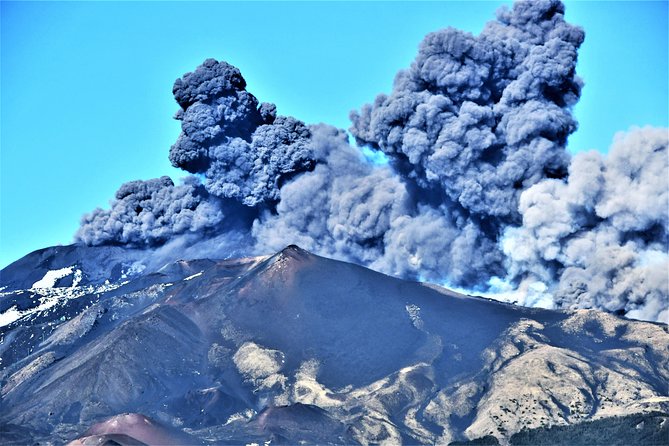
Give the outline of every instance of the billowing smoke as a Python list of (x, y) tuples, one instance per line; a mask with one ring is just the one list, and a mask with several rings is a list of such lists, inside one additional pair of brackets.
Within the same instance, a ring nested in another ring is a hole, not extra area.
[(123, 184), (116, 194), (110, 210), (97, 209), (82, 218), (82, 224), (77, 234), (78, 239), (90, 245), (97, 245), (106, 243), (135, 245), (139, 247), (161, 245), (177, 235), (192, 233), (205, 233), (218, 225), (225, 219), (219, 204), (209, 200), (202, 186), (194, 183), (193, 179), (177, 187), (169, 177), (164, 177), (145, 181), (134, 181)]
[(316, 163), (309, 143), (311, 135), (305, 124), (291, 117), (276, 116), (276, 108), (273, 104), (261, 103), (245, 89), (246, 84), (238, 69), (226, 63), (208, 59), (192, 73), (188, 73), (174, 83), (173, 94), (181, 108), (174, 117), (182, 122), (182, 132), (170, 151), (169, 158), (173, 165), (196, 175), (187, 177), (183, 185), (177, 186), (167, 177), (145, 181), (132, 181), (121, 186), (110, 210), (97, 209), (84, 217), (76, 238), (88, 244), (126, 244), (142, 247), (156, 247), (177, 236), (195, 234), (206, 237), (248, 228), (262, 209), (273, 209), (279, 198), (279, 186), (298, 173), (312, 169)]
[[(421, 44), (418, 55), (411, 68), (398, 74), (391, 95), (379, 95), (373, 105), (366, 105), (360, 113), (352, 113), (352, 132), (359, 144), (367, 144), (386, 153), (399, 173), (424, 205), (416, 221), (405, 219), (395, 225), (387, 240), (389, 261), (398, 266), (394, 272), (406, 273), (412, 270), (430, 278), (443, 277), (453, 284), (471, 287), (483, 283), (492, 275), (503, 274), (503, 256), (498, 247), (498, 239), (505, 225), (519, 224), (518, 197), (524, 189), (547, 177), (564, 177), (569, 159), (564, 149), (568, 135), (577, 128), (570, 108), (579, 99), (581, 83), (575, 74), (577, 50), (584, 38), (583, 30), (564, 22), (561, 2), (517, 2), (512, 12), (502, 8), (496, 21), (489, 23), (478, 37), (451, 28), (429, 34)], [(400, 260), (407, 257), (416, 261), (407, 265)]]
[[(517, 199), (524, 189), (547, 177), (565, 177), (569, 158), (565, 148), (567, 136), (577, 128), (570, 109), (580, 95), (580, 81), (575, 75), (577, 50), (583, 39), (583, 31), (563, 21), (563, 6), (557, 2), (518, 3), (512, 11), (501, 10), (497, 22), (491, 22), (478, 37), (451, 28), (427, 35), (411, 68), (398, 74), (392, 94), (379, 96), (373, 104), (365, 106), (360, 113), (352, 113), (352, 132), (358, 143), (384, 152), (392, 159), (393, 180), (382, 181), (349, 166), (351, 162), (330, 161), (310, 175), (299, 178), (283, 192), (277, 215), (263, 221), (255, 232), (260, 241), (277, 240), (268, 246), (275, 249), (291, 239), (307, 237), (304, 244), (319, 252), (363, 262), (389, 274), (447, 281), (452, 284), (476, 288), (492, 276), (504, 274), (504, 255), (497, 245), (505, 226), (521, 222)], [(304, 192), (317, 184), (320, 188), (318, 205)], [(304, 222), (304, 214), (324, 213), (315, 221)], [(397, 196), (398, 190), (409, 192), (409, 199)], [(342, 193), (342, 186), (350, 192)]]
[(204, 176), (204, 185), (208, 192), (219, 197), (234, 198), (249, 206), (279, 201), (279, 184), (297, 173), (312, 169), (315, 162), (309, 144), (310, 132), (303, 123), (291, 117), (276, 116), (276, 106), (268, 103), (259, 104), (257, 99), (245, 90), (246, 84), (238, 69), (226, 63), (208, 59), (192, 73), (188, 73), (176, 81), (173, 88), (174, 97), (181, 107), (175, 117), (182, 122), (182, 132), (170, 151), (170, 160), (174, 166)]
[(359, 148), (351, 145), (347, 133), (323, 124), (309, 126), (291, 117), (278, 116), (274, 104), (261, 103), (249, 92), (238, 68), (211, 59), (176, 81), (173, 90), (183, 131), (169, 153), (172, 164), (193, 174), (177, 187), (167, 178), (122, 185), (110, 210), (97, 210), (84, 217), (77, 239), (89, 244), (128, 244), (165, 252), (201, 249), (209, 257), (273, 252), (293, 242), (319, 254), (363, 264), (392, 275), (434, 281), (481, 291), (503, 282), (524, 302), (559, 307), (596, 307), (653, 320), (666, 316), (669, 287), (667, 280), (667, 130), (637, 130), (618, 140), (607, 157), (591, 153), (571, 158), (566, 150), (567, 137), (578, 127), (570, 109), (579, 99), (582, 84), (575, 72), (578, 49), (584, 38), (583, 30), (564, 21), (564, 6), (557, 0), (517, 2), (511, 10), (503, 7), (478, 37), (450, 28), (427, 35), (412, 66), (397, 74), (392, 92), (352, 113), (352, 133), (358, 145), (384, 153), (390, 162), (382, 166), (368, 161)]
[(560, 307), (602, 308), (627, 314), (636, 318), (666, 321), (669, 289), (669, 135), (667, 129), (644, 128), (617, 135), (607, 158), (596, 152), (577, 154), (571, 163), (569, 177), (565, 180), (544, 180), (521, 194), (520, 207), (523, 217), (523, 227), (508, 229), (503, 245), (509, 260), (511, 273), (547, 284), (553, 288), (555, 304)]

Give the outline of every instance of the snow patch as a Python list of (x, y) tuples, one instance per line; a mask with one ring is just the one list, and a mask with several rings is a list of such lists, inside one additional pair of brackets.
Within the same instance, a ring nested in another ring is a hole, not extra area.
[(73, 288), (77, 287), (80, 283), (83, 277), (83, 274), (81, 270), (78, 269), (74, 271), (73, 284), (72, 282), (71, 288)]
[[(75, 299), (90, 294), (99, 294), (114, 290), (126, 284), (128, 282), (123, 282), (116, 284), (111, 284), (107, 281), (102, 285), (95, 286), (91, 285), (83, 286), (73, 286), (78, 277), (75, 272), (74, 282), (72, 287), (67, 288), (61, 287), (34, 287), (28, 290), (19, 290), (6, 293), (0, 293), (0, 299), (19, 293), (30, 292), (35, 296), (38, 296), (39, 304), (33, 307), (23, 310), (19, 310), (17, 306), (13, 306), (4, 312), (0, 313), (0, 327), (6, 326), (20, 319), (33, 315), (39, 314), (46, 315), (49, 310), (56, 311), (56, 305), (64, 305), (68, 300)], [(71, 272), (63, 276), (53, 279), (54, 285), (56, 280), (72, 273)], [(38, 284), (46, 279), (36, 282)], [(53, 274), (49, 277), (56, 277)], [(49, 274), (47, 272), (45, 279)]]
[(231, 415), (225, 423), (224, 426), (226, 426), (232, 423), (240, 421), (247, 422), (252, 419), (257, 412), (251, 409), (247, 409), (244, 411), (235, 413)]
[(60, 269), (47, 271), (43, 278), (36, 282), (32, 285), (31, 289), (44, 288), (53, 288), (55, 285), (57, 280), (68, 276), (74, 272), (74, 266), (71, 266)]
[(7, 310), (3, 313), (0, 313), (0, 327), (8, 325), (22, 317), (23, 313), (18, 310), (17, 306), (13, 306)]
[(203, 271), (201, 271), (197, 273), (183, 279), (183, 280), (188, 281), (200, 276), (203, 274)]

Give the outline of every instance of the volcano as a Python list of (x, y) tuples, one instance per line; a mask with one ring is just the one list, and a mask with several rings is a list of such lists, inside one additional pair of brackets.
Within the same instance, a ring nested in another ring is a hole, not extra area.
[(636, 321), (593, 310), (558, 311), (522, 307), (461, 294), (433, 285), (396, 279), (353, 264), (320, 257), (293, 245), (271, 256), (231, 259), (187, 259), (156, 266), (138, 251), (119, 247), (71, 245), (38, 250), (2, 270), (0, 295), (1, 371), (0, 435), (3, 444), (50, 443), (97, 444), (377, 444), (443, 444), (480, 438), (508, 444), (517, 433), (635, 414), (661, 418), (656, 429), (668, 429), (669, 336), (665, 324)]

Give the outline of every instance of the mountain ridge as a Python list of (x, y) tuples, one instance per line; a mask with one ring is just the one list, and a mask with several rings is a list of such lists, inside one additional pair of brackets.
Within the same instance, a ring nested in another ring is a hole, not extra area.
[(35, 272), (12, 273), (16, 269), (2, 270), (0, 302), (3, 310), (24, 301), (57, 300), (49, 309), (31, 312), (2, 327), (0, 424), (17, 432), (28, 429), (33, 440), (73, 441), (89, 427), (121, 413), (137, 413), (205, 442), (254, 441), (340, 443), (443, 443), (492, 435), (504, 442), (520, 430), (625, 414), (668, 409), (669, 341), (666, 325), (629, 320), (592, 310), (560, 311), (521, 307), (462, 295), (423, 284), (396, 279), (353, 264), (322, 258), (293, 245), (271, 256), (223, 260), (181, 260), (154, 268), (137, 268), (135, 253), (103, 248), (75, 248), (30, 254), (19, 265), (23, 270), (37, 256), (37, 272), (79, 264), (82, 284), (46, 289), (12, 289), (34, 280)]

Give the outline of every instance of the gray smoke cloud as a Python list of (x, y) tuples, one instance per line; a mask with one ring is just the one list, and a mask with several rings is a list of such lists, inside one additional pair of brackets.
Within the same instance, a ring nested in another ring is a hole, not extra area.
[[(379, 95), (374, 103), (351, 115), (353, 123), (351, 131), (359, 144), (366, 144), (385, 152), (408, 183), (414, 183), (419, 193), (437, 202), (439, 211), (430, 210), (434, 218), (445, 220), (436, 225), (444, 229), (431, 234), (416, 230), (411, 232), (417, 236), (439, 240), (447, 228), (467, 232), (468, 236), (463, 246), (488, 250), (483, 259), (465, 255), (461, 248), (444, 276), (457, 285), (472, 286), (501, 271), (503, 258), (496, 244), (504, 226), (521, 223), (517, 200), (523, 190), (547, 177), (564, 177), (570, 159), (565, 149), (567, 136), (577, 128), (570, 109), (580, 96), (581, 82), (575, 75), (577, 50), (584, 38), (583, 30), (564, 22), (564, 6), (556, 1), (515, 3), (512, 11), (499, 10), (497, 21), (490, 22), (478, 37), (451, 28), (429, 34), (421, 44), (417, 58), (409, 69), (398, 74), (391, 95)], [(471, 265), (469, 275), (460, 273), (461, 264)], [(479, 274), (471, 274), (471, 268), (478, 269)]]
[(291, 117), (277, 116), (274, 104), (261, 103), (245, 89), (246, 83), (238, 69), (224, 62), (208, 59), (200, 66), (174, 82), (173, 94), (181, 108), (174, 117), (182, 123), (182, 132), (168, 154), (173, 165), (196, 175), (187, 177), (183, 185), (177, 186), (167, 177), (145, 181), (132, 181), (121, 186), (109, 210), (98, 209), (84, 216), (75, 239), (91, 245), (108, 244), (125, 244), (141, 247), (156, 247), (177, 236), (196, 234), (201, 237), (211, 237), (217, 233), (248, 232), (253, 220), (262, 209), (272, 209), (278, 200), (280, 186), (294, 175), (313, 169), (316, 163), (309, 142), (311, 136), (306, 124)]
[(257, 251), (271, 252), (284, 247), (290, 243), (296, 243), (305, 248), (330, 257), (350, 260), (360, 263), (369, 264), (383, 255), (386, 235), (395, 219), (410, 212), (412, 208), (412, 198), (398, 176), (388, 167), (376, 167), (366, 162), (359, 150), (349, 145), (346, 133), (331, 126), (320, 125), (312, 127), (312, 143), (317, 149), (317, 156), (325, 160), (311, 172), (303, 174), (281, 189), (281, 199), (275, 212), (266, 212), (254, 223), (253, 234), (257, 241)]
[(558, 1), (519, 1), (510, 9), (502, 7), (478, 37), (450, 28), (426, 35), (413, 65), (397, 74), (392, 92), (352, 113), (351, 133), (359, 145), (384, 153), (391, 162), (382, 166), (368, 161), (359, 148), (350, 144), (346, 132), (324, 124), (308, 126), (293, 117), (278, 116), (274, 104), (260, 103), (248, 90), (239, 69), (211, 58), (175, 82), (173, 92), (180, 109), (174, 117), (181, 121), (182, 131), (169, 153), (172, 164), (194, 174), (177, 187), (168, 178), (123, 184), (109, 210), (98, 209), (84, 217), (76, 239), (89, 244), (126, 244), (150, 248), (162, 258), (188, 251), (189, 256), (223, 257), (274, 252), (293, 242), (318, 254), (362, 264), (390, 275), (432, 281), (479, 291), (498, 290), (501, 282), (520, 303), (557, 307), (589, 307), (626, 312), (633, 317), (656, 319), (666, 316), (668, 294), (666, 277), (667, 229), (666, 141), (662, 147), (662, 130), (644, 129), (620, 138), (607, 158), (596, 154), (578, 155), (572, 161), (566, 149), (567, 137), (578, 127), (571, 110), (583, 87), (574, 70), (584, 31), (564, 21), (564, 6)]
[(117, 191), (110, 210), (97, 209), (82, 218), (81, 226), (76, 236), (78, 240), (90, 245), (111, 244), (126, 244), (136, 246), (155, 246), (166, 242), (176, 235), (192, 233), (202, 234), (221, 224), (225, 217), (219, 204), (208, 199), (207, 194), (200, 185), (194, 184), (193, 179), (177, 187), (169, 177), (164, 177), (145, 181), (133, 181), (123, 184)]
[(345, 133), (330, 126), (321, 125), (312, 127), (314, 146), (323, 152), (318, 155), (326, 161), (311, 172), (302, 175), (281, 189), (281, 199), (275, 213), (268, 212), (254, 223), (253, 232), (258, 252), (273, 252), (291, 243), (296, 243), (305, 248), (329, 257), (347, 260), (367, 265), (377, 270), (397, 276), (439, 281), (447, 277), (453, 282), (474, 284), (482, 274), (490, 274), (490, 265), (503, 261), (495, 245), (484, 245), (487, 239), (480, 237), (480, 229), (467, 218), (455, 219), (446, 207), (432, 207), (420, 201), (421, 195), (411, 192), (401, 177), (389, 166), (376, 166), (365, 163), (359, 150), (349, 145)]
[(595, 152), (577, 154), (572, 161), (568, 178), (564, 180), (545, 180), (524, 191), (519, 202), (524, 221), (522, 227), (508, 229), (503, 243), (512, 274), (548, 285), (557, 306), (564, 308), (599, 308), (624, 313), (635, 318), (667, 321), (669, 314), (667, 310), (669, 291), (669, 133), (667, 129), (644, 128), (617, 135), (607, 157)]

